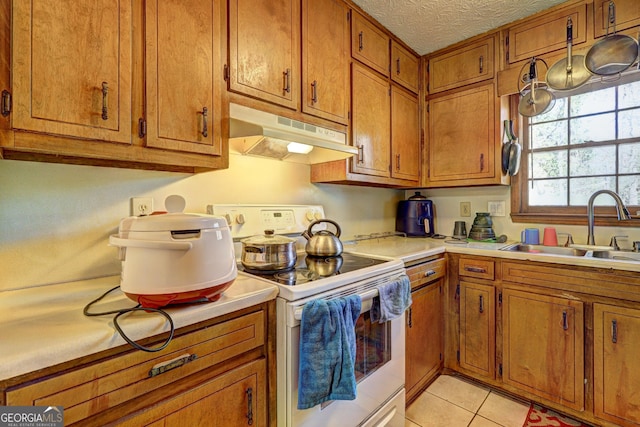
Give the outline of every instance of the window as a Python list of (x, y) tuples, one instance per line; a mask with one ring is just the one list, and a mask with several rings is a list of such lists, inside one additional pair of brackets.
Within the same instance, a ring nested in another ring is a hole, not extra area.
[[(551, 110), (538, 116), (523, 119), (523, 145), (522, 168), (512, 187), (512, 196), (514, 200), (514, 220), (577, 223), (576, 218), (585, 219), (587, 201), (596, 190), (607, 189), (617, 192), (634, 215), (640, 204), (640, 77), (637, 72), (612, 82), (595, 81), (575, 90), (563, 93), (557, 92), (555, 104)], [(615, 215), (613, 198), (600, 196), (595, 203), (612, 207), (598, 209), (600, 214)]]

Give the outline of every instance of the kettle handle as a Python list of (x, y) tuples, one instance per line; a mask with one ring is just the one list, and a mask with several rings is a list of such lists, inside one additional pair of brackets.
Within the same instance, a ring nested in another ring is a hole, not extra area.
[(157, 249), (178, 250), (187, 251), (193, 248), (192, 242), (154, 241), (156, 240), (141, 240), (121, 238), (116, 235), (111, 235), (109, 239), (110, 246), (123, 247), (132, 247), (152, 249)]
[(334, 221), (329, 219), (319, 219), (321, 220), (312, 221), (314, 222), (310, 223), (306, 233), (309, 237), (308, 238), (312, 237), (314, 235), (311, 230), (316, 225), (320, 223), (324, 222), (332, 224), (336, 229), (335, 237), (340, 237), (341, 233), (341, 229), (339, 225)]

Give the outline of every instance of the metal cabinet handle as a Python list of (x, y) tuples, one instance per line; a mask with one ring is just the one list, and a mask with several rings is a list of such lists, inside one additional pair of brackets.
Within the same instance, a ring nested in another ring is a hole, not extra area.
[(101, 116), (103, 120), (108, 120), (108, 83), (106, 82), (102, 82), (102, 116)]
[(357, 145), (358, 153), (357, 163), (363, 163), (364, 161), (364, 146), (362, 145)]
[(284, 81), (285, 83), (284, 88), (284, 92), (290, 93), (290, 70), (288, 67), (284, 73), (283, 72), (284, 77)]
[(412, 328), (412, 309), (413, 308), (409, 307), (407, 320), (408, 322), (408, 327), (411, 328)]
[(0, 114), (4, 117), (8, 116), (10, 114), (11, 108), (11, 94), (7, 90), (3, 90), (1, 94), (1, 103)]
[(482, 313), (484, 312), (484, 299), (482, 295), (480, 295), (479, 298), (479, 312)]
[(202, 131), (201, 133), (204, 138), (208, 137), (208, 126), (207, 122), (208, 114), (208, 109), (207, 107), (203, 107), (203, 111), (198, 113), (203, 115), (203, 126)]
[(480, 171), (484, 171), (484, 154), (480, 154)]
[(426, 272), (425, 270), (424, 276), (427, 277), (431, 276), (436, 274), (436, 271), (434, 270), (427, 270)]
[(399, 76), (400, 73), (400, 58), (397, 58), (396, 63), (396, 71)]
[(312, 103), (316, 103), (318, 101), (317, 94), (317, 81), (315, 80), (311, 83), (312, 91), (312, 95), (311, 99)]
[(246, 391), (247, 396), (248, 400), (247, 407), (247, 425), (252, 425), (253, 423), (253, 395), (252, 397), (253, 392), (252, 388), (248, 388)]
[(479, 273), (487, 273), (487, 271), (485, 268), (470, 266), (465, 266), (464, 269), (465, 271)]
[(168, 371), (182, 366), (196, 359), (198, 355), (194, 354), (183, 354), (183, 355), (165, 362), (163, 362), (154, 366), (150, 370), (148, 374), (149, 377), (153, 377), (161, 374)]
[(611, 323), (612, 323), (612, 343), (617, 343), (617, 337), (618, 331), (617, 324), (617, 320), (613, 319)]
[(360, 31), (359, 34), (359, 51), (362, 51), (363, 49), (363, 31)]
[(396, 170), (399, 171), (400, 171), (400, 154), (396, 155)]
[(566, 311), (563, 311), (563, 321), (562, 319), (563, 328), (564, 330), (568, 330), (569, 327), (568, 322), (568, 316)]
[(482, 74), (483, 72), (484, 67), (483, 66), (483, 61), (484, 59), (482, 55), (479, 58), (479, 73)]

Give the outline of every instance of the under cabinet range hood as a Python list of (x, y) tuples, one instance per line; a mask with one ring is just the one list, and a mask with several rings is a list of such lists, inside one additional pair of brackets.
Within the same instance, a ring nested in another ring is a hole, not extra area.
[(312, 164), (345, 159), (357, 154), (357, 148), (346, 144), (346, 135), (341, 132), (306, 123), (236, 104), (230, 102), (230, 117), (229, 140), (230, 152), (257, 156), (308, 164)]

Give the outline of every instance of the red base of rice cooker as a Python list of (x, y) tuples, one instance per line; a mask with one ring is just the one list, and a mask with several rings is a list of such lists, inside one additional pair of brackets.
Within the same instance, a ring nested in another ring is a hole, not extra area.
[(213, 302), (217, 301), (225, 290), (233, 283), (235, 279), (230, 281), (211, 287), (198, 290), (188, 291), (169, 294), (136, 294), (124, 292), (126, 296), (132, 300), (138, 302), (143, 308), (158, 308), (174, 304), (182, 304), (202, 302), (206, 300)]

